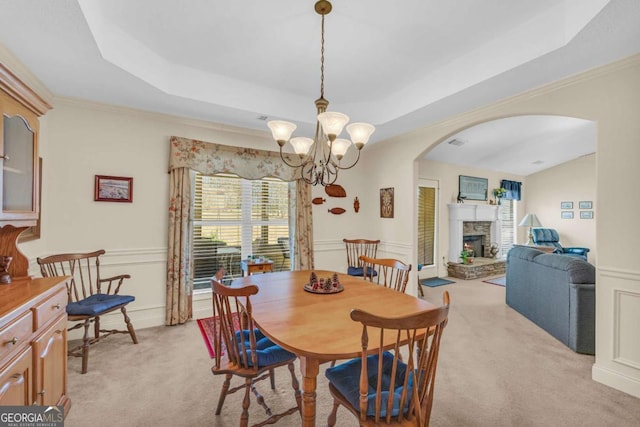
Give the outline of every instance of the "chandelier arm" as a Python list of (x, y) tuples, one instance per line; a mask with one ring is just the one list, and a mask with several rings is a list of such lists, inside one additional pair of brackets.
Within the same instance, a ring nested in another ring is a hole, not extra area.
[(286, 165), (290, 167), (295, 168), (303, 167), (306, 164), (304, 163), (308, 163), (308, 160), (306, 161), (301, 160), (300, 164), (297, 165), (292, 163), (289, 163), (285, 157), (283, 152), (282, 147), (280, 147), (279, 152), (282, 160)]
[(339, 162), (337, 163), (332, 160), (331, 163), (339, 170), (345, 170), (353, 168), (358, 162), (360, 157), (361, 150), (358, 150), (357, 153), (357, 157), (354, 162), (350, 165), (345, 167), (341, 166)]

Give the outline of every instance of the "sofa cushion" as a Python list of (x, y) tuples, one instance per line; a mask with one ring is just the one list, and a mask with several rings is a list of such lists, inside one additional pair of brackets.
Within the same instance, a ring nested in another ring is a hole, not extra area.
[(534, 262), (544, 266), (560, 270), (567, 271), (569, 278), (569, 282), (575, 284), (595, 283), (595, 267), (581, 258), (568, 256), (556, 256), (552, 254), (543, 254), (535, 258)]

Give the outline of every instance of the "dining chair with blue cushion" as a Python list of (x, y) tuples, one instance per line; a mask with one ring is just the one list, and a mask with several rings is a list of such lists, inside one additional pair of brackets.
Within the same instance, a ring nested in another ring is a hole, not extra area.
[[(443, 295), (444, 304), (437, 308), (398, 318), (386, 317), (355, 309), (351, 313), (352, 320), (362, 323), (363, 327), (361, 339), (362, 349), (361, 356), (326, 370), (325, 374), (329, 381), (329, 389), (334, 401), (332, 410), (327, 421), (329, 426), (336, 425), (338, 408), (341, 404), (358, 418), (360, 426), (398, 425), (428, 427), (432, 407), (436, 370), (441, 338), (448, 319), (449, 305), (449, 294), (445, 291)], [(340, 425), (348, 425), (341, 421)]]
[[(67, 283), (68, 304), (66, 308), (69, 322), (77, 322), (69, 331), (83, 327), (84, 331), (83, 339), (81, 344), (68, 350), (68, 355), (82, 357), (82, 374), (86, 373), (88, 369), (89, 347), (110, 335), (120, 333), (129, 334), (134, 344), (138, 343), (135, 330), (126, 311), (126, 305), (135, 300), (134, 296), (119, 293), (125, 279), (130, 279), (130, 275), (126, 274), (103, 278), (100, 271), (100, 256), (105, 254), (105, 249), (89, 253), (59, 254), (37, 259), (43, 277), (71, 276)], [(100, 329), (100, 316), (120, 309), (123, 315), (127, 330)], [(94, 336), (90, 338), (89, 329), (90, 323), (94, 324)]]
[(557, 230), (549, 228), (532, 228), (532, 234), (534, 245), (554, 247), (554, 253), (577, 257), (581, 258), (587, 261), (589, 248), (579, 247), (563, 247), (559, 242), (559, 235)]
[[(273, 424), (285, 416), (296, 413), (301, 414), (301, 394), (294, 367), (296, 355), (287, 351), (274, 343), (257, 328), (252, 317), (252, 309), (250, 297), (258, 293), (258, 287), (254, 285), (234, 288), (220, 284), (220, 277), (213, 277), (211, 281), (213, 298), (213, 315), (215, 320), (213, 328), (214, 365), (211, 369), (214, 375), (225, 375), (215, 414), (220, 415), (226, 396), (239, 390), (245, 390), (240, 421), (240, 426), (244, 427), (248, 426), (250, 399), (250, 391), (254, 393), (259, 404), (264, 408), (269, 418), (257, 425)], [(271, 378), (271, 388), (275, 389), (274, 378), (274, 369), (286, 365), (290, 371), (296, 406), (274, 415), (254, 385), (259, 381)], [(232, 376), (244, 377), (244, 384), (230, 388)]]
[(364, 277), (364, 265), (359, 256), (366, 256), (370, 258), (376, 258), (378, 246), (381, 240), (357, 239), (342, 239), (346, 246), (347, 260), (347, 274), (353, 276)]

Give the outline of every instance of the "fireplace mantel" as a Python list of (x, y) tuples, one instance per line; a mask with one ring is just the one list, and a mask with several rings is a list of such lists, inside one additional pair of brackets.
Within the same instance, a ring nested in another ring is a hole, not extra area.
[(500, 205), (462, 204), (449, 204), (449, 226), (450, 230), (449, 237), (449, 261), (457, 263), (463, 246), (463, 222), (480, 221), (484, 221), (491, 222), (491, 242), (501, 242), (501, 230), (500, 209)]

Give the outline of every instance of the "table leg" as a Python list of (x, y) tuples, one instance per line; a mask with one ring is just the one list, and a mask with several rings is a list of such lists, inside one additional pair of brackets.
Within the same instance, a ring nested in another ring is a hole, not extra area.
[(299, 356), (301, 372), (303, 378), (302, 385), (303, 392), (302, 401), (302, 425), (306, 427), (315, 427), (316, 409), (316, 398), (317, 376), (319, 373), (319, 360), (303, 356)]

